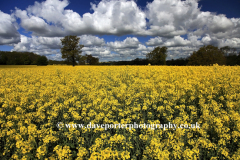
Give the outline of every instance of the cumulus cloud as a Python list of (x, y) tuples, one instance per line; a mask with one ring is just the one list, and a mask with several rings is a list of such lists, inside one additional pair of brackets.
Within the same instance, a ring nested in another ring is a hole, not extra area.
[(22, 10), (16, 8), (15, 15), (16, 17), (21, 19), (21, 25), (24, 29), (33, 33), (33, 35), (37, 36), (56, 37), (64, 36), (65, 35), (62, 31), (62, 29), (58, 27), (53, 25), (49, 25), (45, 20), (41, 18), (30, 14), (25, 10), (22, 11)]
[(63, 1), (55, 0), (47, 0), (41, 3), (40, 3), (36, 1), (34, 5), (30, 6), (26, 9), (28, 13), (44, 19), (49, 23), (52, 22), (56, 24), (58, 24), (64, 17), (65, 19), (63, 12), (64, 12), (64, 8), (68, 6), (69, 4), (68, 0), (61, 0)]
[(121, 0), (115, 1), (111, 1), (103, 0), (97, 5), (91, 3), (92, 9), (95, 12), (92, 14), (87, 14), (84, 16), (88, 17), (88, 20), (91, 21), (95, 28), (101, 33), (101, 32), (106, 33), (106, 31), (111, 34), (121, 35), (125, 34), (129, 34), (133, 33), (140, 32), (145, 29), (146, 25), (145, 13), (138, 8), (137, 4), (133, 1)]
[(184, 46), (189, 45), (192, 43), (188, 40), (185, 40), (185, 39), (179, 36), (175, 36), (172, 38), (164, 38), (158, 37), (152, 38), (146, 42), (147, 45), (152, 46), (160, 46), (158, 45), (170, 47), (173, 46)]
[(150, 35), (165, 37), (170, 38), (187, 34), (190, 32), (197, 36), (203, 36), (207, 34), (210, 36), (213, 36), (217, 38), (239, 38), (240, 34), (240, 18), (234, 18), (230, 19), (226, 17), (227, 16), (222, 14), (218, 15), (216, 13), (206, 12), (200, 11), (200, 8), (198, 8), (198, 0), (185, 0), (187, 1), (175, 0), (170, 1), (162, 0), (155, 0), (151, 3), (148, 3), (147, 7), (146, 16), (149, 20), (149, 29), (147, 33)]
[(17, 44), (15, 44), (13, 49), (12, 50), (12, 51), (29, 52), (33, 52), (37, 54), (42, 55), (57, 54), (61, 46), (60, 45), (60, 37), (56, 37), (52, 38), (48, 37), (40, 37), (32, 36), (34, 37), (29, 37), (22, 35), (21, 36), (21, 42), (20, 42)]
[(143, 31), (145, 29), (146, 25), (145, 13), (139, 9), (137, 5), (134, 1), (120, 0), (116, 1), (102, 0), (98, 5), (91, 3), (91, 9), (95, 12), (92, 14), (86, 13), (81, 17), (78, 13), (71, 10), (65, 10), (64, 8), (69, 4), (67, 0), (60, 1), (58, 0), (47, 0), (41, 3), (37, 2), (32, 6), (29, 6), (26, 10), (22, 11), (23, 10), (16, 9), (15, 16), (21, 19), (21, 26), (27, 30), (33, 32), (34, 35), (43, 36), (54, 36), (52, 35), (62, 36), (70, 34), (78, 35), (89, 34), (112, 34), (117, 35), (132, 34)]
[(152, 39), (148, 40), (149, 41), (145, 43), (149, 46), (155, 46), (160, 45), (164, 42), (163, 41), (161, 37), (156, 37), (154, 38), (150, 38)]
[(140, 43), (136, 37), (132, 37), (131, 39), (131, 37), (127, 37), (124, 41), (120, 42), (122, 41), (108, 42), (107, 45), (108, 46), (111, 48), (116, 49), (125, 49), (130, 48), (128, 49), (133, 48), (138, 48), (138, 47)]
[(27, 37), (23, 35), (21, 35), (21, 42), (15, 45), (14, 46), (14, 50), (17, 51), (28, 51), (48, 49), (48, 50), (53, 49), (60, 49), (61, 47), (60, 37), (36, 37), (38, 36)]
[(86, 54), (94, 56), (105, 56), (111, 54), (111, 52), (109, 48), (103, 47), (84, 47), (82, 50), (84, 55), (85, 54)]
[(101, 38), (95, 36), (89, 35), (84, 35), (80, 36), (80, 43), (84, 45), (85, 47), (90, 46), (101, 46), (105, 45), (105, 42), (103, 38), (99, 39)]
[[(29, 37), (22, 35), (21, 36), (21, 40), (22, 41), (17, 44), (15, 44), (13, 49), (11, 50), (14, 51), (29, 52), (33, 52), (40, 55), (45, 55), (49, 58), (56, 60), (62, 60), (60, 55), (62, 55), (61, 54), (60, 50), (62, 46), (61, 43), (61, 39), (64, 37), (41, 37), (35, 36)], [(82, 54), (84, 55), (89, 54), (94, 56), (103, 58), (106, 57), (110, 57), (111, 53), (109, 47), (105, 47), (105, 41), (95, 36), (88, 35), (84, 35), (80, 37), (80, 44), (84, 44), (84, 48), (82, 49), (83, 53)], [(55, 55), (57, 56), (52, 56)]]
[(145, 58), (147, 53), (148, 53), (154, 49), (153, 47), (147, 47), (139, 42), (139, 40), (135, 37), (127, 37), (126, 39), (122, 41), (109, 42), (105, 45), (108, 47), (109, 47), (110, 51), (117, 53), (120, 57), (126, 59), (126, 57), (131, 57), (131, 59), (133, 59), (141, 57), (141, 58)]
[[(8, 44), (19, 43), (14, 46), (14, 50), (23, 51), (35, 51), (40, 54), (50, 54), (54, 53), (59, 54), (60, 44), (60, 38), (69, 35), (78, 35), (81, 39), (80, 43), (84, 45), (84, 53), (94, 55), (99, 57), (128, 56), (143, 56), (150, 51), (156, 46), (166, 46), (171, 49), (170, 56), (183, 55), (187, 55), (192, 51), (204, 45), (214, 45), (219, 47), (227, 45), (235, 48), (239, 47), (240, 31), (240, 18), (227, 18), (226, 15), (207, 12), (203, 12), (198, 6), (198, 0), (154, 0), (146, 5), (146, 7), (143, 11), (134, 0), (102, 0), (98, 3), (91, 3), (91, 7), (92, 13), (86, 13), (82, 15), (70, 9), (65, 9), (69, 4), (69, 0), (45, 0), (47, 1), (37, 2), (23, 10), (16, 8), (12, 15), (6, 14), (0, 11), (0, 44)], [(145, 43), (147, 46), (140, 43), (137, 37), (129, 37), (122, 41), (108, 42), (106, 44), (105, 40), (93, 35), (123, 35), (146, 36), (153, 36)], [(19, 18), (21, 27), (27, 31), (32, 32), (31, 38), (18, 34), (15, 18)], [(171, 48), (180, 49), (175, 50)]]
[(229, 46), (229, 47), (233, 48), (240, 49), (240, 38), (232, 38), (230, 39), (223, 39), (219, 40), (220, 42), (219, 43), (219, 47)]
[(240, 38), (232, 38), (226, 39), (228, 38), (222, 38), (220, 39), (216, 37), (211, 37), (208, 35), (204, 36), (202, 39), (202, 43), (203, 41), (204, 45), (208, 45), (212, 44), (210, 45), (214, 44), (214, 45), (219, 47), (220, 48), (226, 46), (228, 46), (232, 48), (240, 49)]
[[(152, 2), (147, 4), (146, 9), (143, 11), (138, 7), (135, 1), (123, 0), (103, 0), (96, 4), (91, 3), (92, 14), (88, 13), (83, 14), (82, 16), (70, 9), (65, 9), (70, 3), (66, 0), (61, 1), (59, 0), (47, 0), (40, 3), (38, 2), (24, 10), (16, 9), (15, 16), (21, 19), (21, 26), (27, 30), (33, 32), (33, 35), (49, 37), (59, 36), (63, 36), (71, 34), (78, 35), (91, 34), (106, 35), (104, 34), (113, 35), (125, 35), (129, 34), (138, 35), (149, 35), (170, 38), (187, 34), (190, 32), (194, 31), (193, 34), (197, 36), (201, 36), (205, 34), (213, 35), (218, 38), (226, 36), (233, 39), (235, 35), (240, 36), (240, 22), (239, 18), (235, 18), (230, 19), (223, 15), (216, 15), (215, 13), (207, 12), (202, 12), (198, 6), (198, 0), (185, 0), (187, 1), (175, 0), (170, 1), (162, 0), (155, 0)], [(149, 22), (147, 23), (146, 18)]]
[[(19, 44), (14, 45), (14, 50), (17, 51), (37, 50), (48, 49), (61, 49), (62, 45), (61, 44), (61, 39), (64, 37), (41, 37), (35, 36), (29, 37), (22, 35), (21, 36), (21, 42), (17, 43)], [(82, 35), (84, 36), (80, 36), (80, 44), (82, 44), (86, 47), (82, 48), (86, 50), (90, 47), (93, 46), (104, 46), (105, 44), (105, 43), (104, 39), (101, 39), (95, 36), (87, 35)]]
[(208, 25), (209, 25), (208, 27), (212, 33), (225, 32), (232, 28), (234, 24), (233, 23), (233, 22), (224, 15), (213, 15), (215, 16), (210, 17), (211, 19)]
[(191, 46), (195, 47), (200, 46), (204, 45), (203, 44), (201, 41), (201, 36), (194, 35), (191, 31), (187, 36), (189, 41), (191, 42)]
[(165, 44), (162, 45), (167, 46), (184, 46), (189, 45), (192, 43), (188, 40), (185, 40), (185, 39), (179, 36), (175, 36), (175, 37), (170, 39), (163, 43)]
[(146, 13), (149, 20), (150, 29), (148, 30), (152, 32), (152, 35), (156, 35), (164, 37), (174, 37), (174, 36), (186, 34), (189, 28), (190, 30), (189, 25), (191, 22), (191, 20), (196, 18), (200, 11), (198, 7), (198, 4), (196, 0), (188, 0), (184, 1), (178, 0), (173, 0), (169, 1), (163, 0), (155, 0), (151, 3), (147, 3), (147, 11)]
[(201, 41), (204, 43), (202, 44), (209, 45), (212, 39), (211, 39), (210, 35), (207, 34), (207, 35), (203, 37)]
[(0, 21), (0, 45), (9, 44), (17, 43), (20, 42), (20, 35), (17, 30), (17, 28), (14, 24), (15, 21), (14, 18), (10, 17), (12, 16), (1, 11), (0, 12), (0, 18), (1, 16)]

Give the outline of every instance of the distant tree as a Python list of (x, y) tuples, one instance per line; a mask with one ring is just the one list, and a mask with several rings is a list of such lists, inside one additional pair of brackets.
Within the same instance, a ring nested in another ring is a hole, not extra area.
[(131, 61), (131, 65), (148, 65), (149, 61), (150, 60), (145, 59), (137, 58)]
[(237, 59), (237, 63), (235, 64), (240, 65), (240, 51), (239, 51)]
[(0, 65), (6, 65), (8, 60), (8, 57), (6, 52), (0, 51)]
[(224, 65), (226, 64), (226, 60), (224, 56), (224, 52), (219, 49), (218, 48), (211, 45), (207, 45), (209, 46), (204, 46), (200, 48), (197, 52), (195, 50), (193, 53), (189, 58), (188, 65), (211, 65), (216, 63), (220, 65)]
[(219, 49), (223, 52), (224, 52), (224, 55), (227, 56), (237, 55), (237, 50), (234, 48), (228, 47), (230, 46), (226, 46)]
[(23, 57), (24, 65), (30, 65), (31, 63), (31, 61), (29, 55), (24, 55)]
[(174, 59), (166, 61), (166, 64), (170, 66), (186, 66), (188, 62), (188, 58), (178, 58), (180, 59), (175, 59), (174, 61)]
[(20, 52), (12, 51), (14, 52), (6, 51), (0, 51), (0, 64), (3, 65), (36, 65), (37, 63), (37, 59), (41, 56), (36, 54), (35, 53), (29, 52)]
[(51, 65), (55, 64), (53, 65), (58, 64), (60, 65), (61, 63), (61, 65), (66, 64), (65, 61), (59, 61), (49, 60), (48, 63), (50, 65)]
[(89, 65), (95, 65), (99, 63), (99, 59), (94, 57), (91, 55), (86, 55), (87, 59), (86, 57), (86, 60)]
[(79, 65), (85, 65), (87, 60), (87, 56), (81, 56), (80, 54), (78, 61)]
[(37, 65), (48, 65), (48, 60), (46, 56), (41, 56), (39, 57), (38, 57), (37, 61)]
[(236, 48), (232, 48), (228, 46), (226, 46), (219, 49), (222, 51), (223, 51), (226, 59), (226, 65), (231, 65), (229, 66), (237, 65), (238, 63), (238, 56)]
[(67, 62), (71, 62), (74, 67), (76, 64), (77, 59), (78, 60), (81, 53), (82, 53), (81, 49), (85, 46), (84, 45), (80, 45), (79, 43), (80, 39), (79, 37), (70, 35), (71, 36), (66, 36), (62, 39), (61, 40), (62, 45), (63, 47), (61, 48), (62, 58), (67, 60)]
[(167, 47), (163, 46), (164, 47), (159, 48), (161, 47), (157, 47), (152, 51), (146, 55), (146, 57), (150, 62), (151, 64), (160, 65), (166, 65), (167, 49)]

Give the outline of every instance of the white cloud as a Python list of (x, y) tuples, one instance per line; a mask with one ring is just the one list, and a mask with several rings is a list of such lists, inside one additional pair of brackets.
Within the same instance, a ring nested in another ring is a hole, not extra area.
[(0, 21), (0, 45), (9, 44), (11, 44), (20, 42), (20, 35), (17, 30), (17, 28), (14, 23), (15, 23), (15, 19), (11, 17), (11, 15), (5, 13), (0, 10), (0, 18), (1, 16)]
[(209, 18), (212, 18), (209, 20), (208, 27), (212, 33), (213, 33), (225, 32), (232, 28), (234, 24), (233, 24), (231, 20), (229, 19), (224, 15), (215, 15)]
[(174, 38), (169, 39), (165, 42), (164, 42), (163, 46), (184, 46), (189, 45), (192, 43), (188, 40), (185, 40), (185, 39), (179, 36), (175, 36)]
[(209, 45), (212, 39), (211, 39), (210, 35), (207, 34), (207, 35), (202, 38), (202, 41), (204, 45)]
[(107, 45), (108, 46), (111, 48), (116, 49), (125, 49), (129, 48), (127, 49), (134, 48), (138, 48), (138, 47), (140, 43), (136, 37), (130, 38), (132, 37), (127, 37), (124, 41), (120, 42), (122, 41), (108, 42)]
[(29, 6), (26, 10), (22, 11), (17, 8), (15, 13), (16, 17), (20, 18), (22, 27), (29, 31), (32, 31), (34, 35), (43, 36), (53, 36), (54, 34), (58, 36), (62, 36), (70, 34), (78, 35), (89, 34), (112, 34), (119, 35), (130, 34), (134, 34), (138, 32), (144, 31), (146, 24), (145, 13), (138, 8), (137, 4), (133, 1), (121, 0), (115, 1), (103, 0), (97, 5), (91, 3), (92, 8), (91, 8), (94, 12), (93, 14), (85, 13), (82, 17), (77, 13), (71, 10), (65, 10), (64, 8), (69, 4), (67, 0), (62, 1), (56, 0), (47, 0), (41, 3), (37, 2), (33, 6)]
[(137, 5), (134, 1), (120, 0), (116, 1), (102, 0), (98, 5), (92, 4), (92, 8), (94, 12), (92, 15), (88, 14), (89, 19), (91, 19), (92, 24), (94, 24), (95, 29), (100, 33), (113, 34), (120, 35), (134, 33), (140, 32), (145, 29), (146, 26), (145, 13), (139, 9)]
[(185, 39), (179, 36), (175, 36), (172, 38), (164, 38), (158, 37), (152, 38), (147, 42), (146, 43), (147, 45), (152, 46), (160, 46), (158, 45), (170, 47), (173, 46), (184, 46), (189, 45), (192, 43), (188, 40), (185, 40)]
[(52, 49), (60, 49), (61, 47), (61, 40), (60, 42), (61, 37), (39, 37), (33, 36), (32, 41), (33, 39), (33, 43), (37, 46), (41, 45), (45, 48)]
[(144, 46), (146, 45), (139, 44), (137, 50), (140, 51), (149, 51), (149, 47)]
[(219, 40), (220, 42), (219, 43), (219, 47), (230, 46), (228, 47), (240, 49), (240, 38), (232, 38), (230, 39), (223, 39)]
[(112, 58), (113, 56), (113, 54), (111, 54), (111, 50), (107, 47), (99, 46), (95, 46), (97, 47), (85, 47), (81, 50), (83, 51), (82, 54), (83, 55), (92, 55), (94, 57), (98, 58), (102, 60), (105, 60), (107, 58)]
[(15, 15), (17, 17), (21, 19), (21, 25), (25, 30), (33, 32), (33, 35), (40, 36), (55, 37), (59, 37), (64, 35), (61, 28), (58, 27), (53, 25), (49, 25), (45, 20), (41, 18), (30, 14), (25, 10), (22, 11), (22, 10), (16, 8)]
[[(14, 49), (12, 51), (33, 52), (40, 55), (44, 55), (53, 60), (62, 60), (61, 55), (61, 50), (60, 52), (61, 47), (61, 43), (60, 39), (64, 38), (62, 37), (41, 37), (35, 36), (29, 37), (22, 35), (21, 36), (21, 42), (18, 42), (20, 43), (14, 45)], [(111, 51), (109, 47), (105, 47), (104, 48), (105, 44), (104, 40), (94, 36), (86, 35), (84, 35), (80, 37), (80, 44), (84, 44), (85, 46), (82, 50), (82, 55), (91, 54), (89, 55), (103, 59), (107, 57), (112, 57)]]
[(101, 38), (95, 36), (89, 35), (83, 35), (81, 36), (80, 37), (80, 43), (87, 47), (88, 46), (101, 46), (105, 45), (105, 42), (103, 38), (99, 39)]
[(151, 47), (147, 47), (139, 42), (137, 38), (135, 37), (127, 37), (126, 39), (122, 41), (108, 42), (106, 46), (108, 46), (111, 51), (116, 53), (122, 57), (122, 58), (131, 57), (131, 59), (137, 58), (142, 57), (140, 58), (145, 58), (146, 54), (153, 50), (155, 48)]
[[(21, 35), (21, 42), (17, 43), (19, 44), (14, 45), (14, 49), (12, 50), (19, 51), (33, 51), (46, 50), (57, 49), (61, 49), (61, 39), (64, 37), (39, 37), (37, 36), (27, 37), (23, 35)], [(86, 47), (83, 48), (83, 50), (88, 50), (88, 47), (95, 46), (104, 46), (105, 44), (105, 43), (104, 39), (101, 39), (95, 36), (88, 35), (84, 35), (80, 37), (80, 44), (82, 44)], [(48, 53), (46, 52), (41, 52), (44, 53)]]
[[(191, 51), (204, 45), (214, 45), (219, 47), (227, 45), (233, 47), (239, 47), (240, 31), (240, 18), (228, 18), (224, 15), (220, 15), (215, 13), (201, 11), (198, 7), (198, 0), (154, 0), (146, 5), (146, 9), (142, 10), (138, 7), (135, 1), (131, 0), (103, 0), (95, 4), (91, 3), (92, 13), (86, 13), (82, 15), (70, 9), (65, 9), (69, 4), (69, 0), (45, 0), (47, 1), (37, 2), (23, 10), (16, 8), (12, 15), (6, 14), (0, 11), (0, 44), (8, 44), (19, 43), (14, 46), (14, 50), (23, 51), (32, 51), (43, 54), (59, 53), (60, 45), (60, 38), (69, 35), (78, 35), (81, 39), (80, 43), (84, 45), (84, 53), (95, 55), (99, 57), (126, 56), (142, 56), (151, 51), (156, 46), (166, 46), (169, 48), (175, 47), (176, 49), (180, 47), (182, 52), (172, 49), (171, 56), (186, 55)], [(105, 39), (93, 35), (133, 35), (144, 36), (148, 35), (153, 37), (146, 42), (146, 45), (154, 47), (147, 47), (139, 42), (138, 37), (129, 37), (122, 41), (117, 41), (105, 43)], [(32, 32), (31, 38), (22, 35), (20, 40), (20, 35), (14, 18), (19, 18), (21, 27), (27, 31)], [(181, 38), (186, 35), (187, 39)], [(118, 54), (110, 54), (114, 52)]]
[(157, 46), (162, 44), (163, 42), (162, 38), (160, 37), (154, 37), (156, 38), (152, 38), (147, 42), (145, 43), (149, 46)]
[(188, 26), (191, 21), (191, 19), (195, 19), (200, 11), (199, 12), (198, 4), (196, 0), (188, 0), (184, 1), (178, 0), (173, 0), (169, 1), (165, 0), (155, 0), (151, 3), (148, 3), (147, 8), (147, 18), (149, 19), (150, 31), (155, 35), (166, 37), (172, 37), (174, 36), (186, 34), (188, 29), (189, 29), (189, 26)]
[(236, 18), (228, 19), (224, 14), (216, 15), (215, 13), (207, 12), (202, 12), (198, 6), (198, 0), (187, 0), (183, 1), (179, 0), (173, 0), (169, 1), (165, 0), (155, 0), (151, 3), (148, 3), (147, 8), (146, 14), (149, 21), (149, 28), (150, 28), (146, 34), (170, 38), (176, 36), (184, 35), (190, 32), (197, 36), (202, 36), (208, 34), (217, 38), (240, 38), (240, 18)]
[(12, 51), (32, 52), (36, 53), (37, 54), (43, 55), (48, 54), (54, 54), (58, 53), (58, 51), (61, 47), (60, 41), (60, 37), (52, 37), (54, 38), (46, 37), (37, 37), (35, 36), (31, 37), (27, 37), (23, 35), (21, 35), (21, 42), (18, 42), (20, 43), (14, 45), (14, 47)]
[(188, 39), (191, 43), (191, 46), (202, 46), (203, 44), (200, 39), (201, 39), (201, 36), (194, 35), (193, 33), (189, 33), (188, 35)]
[[(70, 9), (65, 9), (70, 3), (66, 0), (61, 1), (59, 0), (47, 0), (40, 3), (38, 2), (22, 11), (17, 8), (15, 13), (16, 17), (20, 18), (22, 27), (29, 31), (33, 32), (33, 35), (54, 37), (55, 36), (64, 36), (72, 34), (77, 35), (91, 34), (106, 35), (104, 34), (121, 35), (131, 34), (138, 35), (145, 35), (158, 36), (170, 38), (177, 36), (188, 34), (189, 32), (194, 31), (193, 34), (200, 36), (207, 34), (220, 38), (226, 36), (229, 38), (240, 38), (240, 22), (239, 18), (228, 19), (225, 15), (216, 15), (215, 13), (207, 12), (202, 12), (198, 6), (198, 0), (187, 0), (183, 1), (179, 0), (173, 0), (169, 1), (165, 0), (155, 0), (152, 2), (147, 4), (145, 11), (142, 11), (137, 5), (135, 1), (121, 0), (103, 0), (96, 4), (91, 3), (92, 14), (88, 13), (83, 14), (82, 16)], [(149, 20), (147, 25), (146, 18)]]
[(40, 17), (44, 19), (49, 23), (50, 22), (54, 22), (52, 23), (58, 24), (64, 18), (63, 11), (64, 13), (64, 8), (68, 6), (69, 4), (68, 0), (61, 0), (63, 1), (55, 0), (47, 0), (41, 3), (35, 1), (34, 5), (30, 6), (26, 9), (29, 14), (34, 15), (38, 17)]

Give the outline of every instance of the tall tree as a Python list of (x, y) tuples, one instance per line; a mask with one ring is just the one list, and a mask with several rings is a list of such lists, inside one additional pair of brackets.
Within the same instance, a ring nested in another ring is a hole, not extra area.
[(157, 65), (166, 65), (167, 49), (167, 47), (163, 46), (164, 47), (159, 48), (161, 47), (157, 47), (152, 51), (146, 55), (146, 57), (149, 61), (150, 60), (151, 63)]
[(76, 61), (79, 60), (80, 55), (82, 52), (82, 50), (81, 50), (84, 46), (85, 45), (80, 45), (79, 43), (80, 39), (79, 37), (70, 35), (71, 36), (65, 36), (62, 40), (61, 38), (61, 42), (63, 47), (61, 48), (62, 58), (66, 59), (68, 61), (66, 62), (71, 62), (74, 67), (76, 65)]
[(226, 64), (226, 60), (224, 56), (224, 52), (216, 47), (215, 47), (211, 45), (207, 45), (209, 46), (204, 46), (200, 48), (197, 52), (195, 50), (193, 53), (189, 58), (188, 65), (211, 65), (216, 63), (220, 65), (224, 65)]

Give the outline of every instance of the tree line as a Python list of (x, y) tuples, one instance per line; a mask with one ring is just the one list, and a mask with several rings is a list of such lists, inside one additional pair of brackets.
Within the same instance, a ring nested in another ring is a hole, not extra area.
[[(147, 65), (147, 63), (149, 63), (153, 65), (184, 65), (209, 65), (216, 64), (216, 63), (220, 65), (239, 65), (240, 63), (240, 51), (237, 55), (236, 49), (226, 46), (219, 49), (220, 48), (210, 45), (206, 46), (202, 46), (198, 51), (194, 51), (192, 55), (189, 57), (185, 59), (172, 60), (167, 62), (166, 60), (168, 49), (166, 46), (153, 48), (155, 49), (146, 55), (146, 59), (138, 59), (138, 58), (132, 61), (111, 62), (109, 63), (102, 63), (100, 64), (109, 65)], [(80, 45), (79, 42), (80, 38), (76, 36), (70, 36), (72, 35), (64, 37), (61, 41), (63, 46), (61, 49), (62, 54), (62, 58), (68, 59), (67, 60), (67, 62), (72, 63), (73, 67), (78, 59), (79, 63), (80, 64), (84, 64), (86, 60), (86, 57), (82, 56), (81, 55), (82, 51), (81, 50), (84, 46), (85, 45)], [(89, 61), (90, 63), (88, 64), (99, 64), (98, 59), (95, 58), (96, 61), (93, 62)], [(92, 60), (95, 57), (91, 57)]]
[[(75, 59), (74, 66), (77, 65), (97, 65), (101, 64), (99, 62), (99, 58), (96, 58), (91, 55), (86, 55), (82, 56), (79, 56), (78, 59)], [(70, 60), (67, 59), (63, 61), (49, 60), (49, 63), (47, 64), (52, 65), (56, 64), (63, 65), (73, 65), (73, 62)]]
[(146, 59), (143, 59), (137, 58), (131, 61), (106, 62), (100, 64), (105, 65), (148, 65), (149, 63), (152, 65), (158, 65), (179, 66), (187, 66), (192, 65), (190, 66), (211, 65), (216, 64), (216, 63), (220, 65), (229, 65), (231, 66), (236, 65), (240, 65), (240, 51), (238, 54), (236, 49), (235, 48), (231, 48), (227, 46), (220, 48), (210, 45), (206, 46), (202, 46), (198, 51), (194, 51), (192, 55), (186, 58), (182, 58), (169, 60), (166, 60), (167, 52), (167, 47), (163, 46), (164, 47), (157, 47), (151, 52), (146, 55)]
[(14, 52), (0, 51), (0, 65), (46, 65), (61, 64), (74, 65), (72, 66), (79, 65), (87, 65), (85, 64), (92, 65), (149, 65), (147, 64), (156, 65), (172, 65), (181, 66), (192, 65), (196, 66), (203, 65), (210, 65), (214, 64), (225, 65), (240, 65), (240, 55), (235, 48), (231, 48), (227, 46), (220, 48), (210, 45), (205, 46), (201, 47), (198, 51), (194, 51), (190, 57), (173, 60), (166, 60), (168, 49), (166, 46), (161, 47), (159, 46), (155, 48), (152, 52), (147, 53), (146, 58), (144, 59), (137, 58), (131, 61), (123, 61), (105, 62), (99, 63), (99, 58), (96, 58), (91, 55), (81, 55), (84, 45), (79, 45), (80, 37), (69, 35), (71, 36), (66, 36), (61, 40), (62, 46), (61, 51), (64, 61), (60, 61), (48, 60), (46, 56), (42, 56), (35, 54), (31, 52)]
[(32, 52), (20, 52), (12, 51), (14, 52), (4, 51), (0, 51), (0, 65), (48, 65), (48, 60), (46, 56), (44, 56), (38, 55)]

